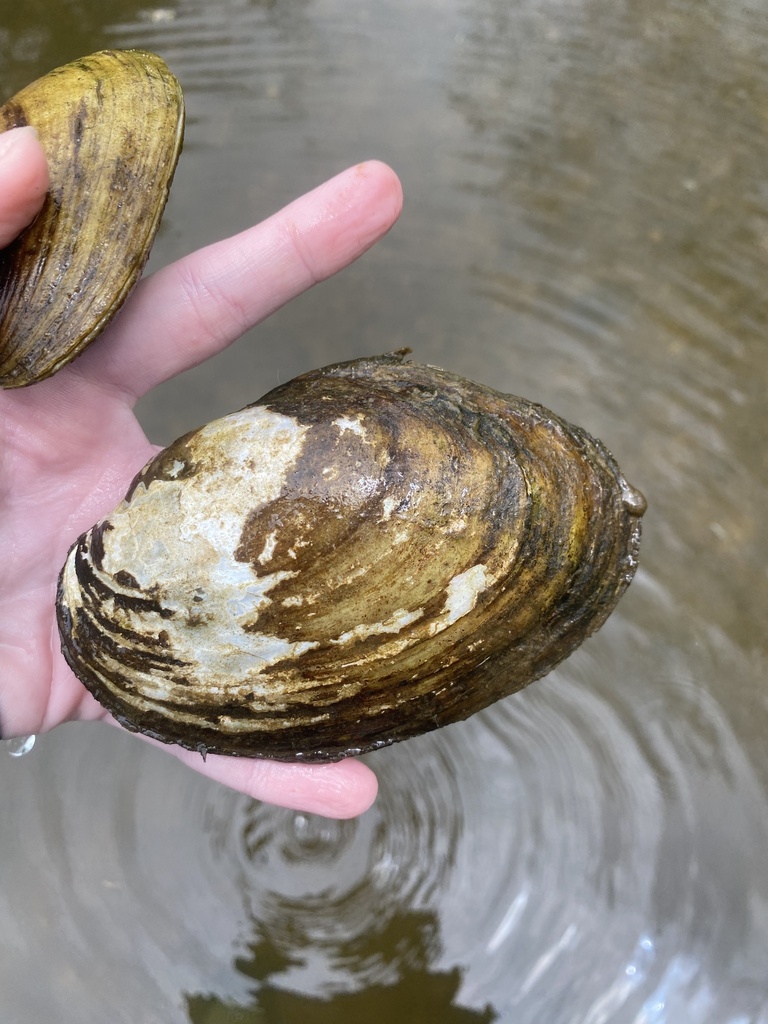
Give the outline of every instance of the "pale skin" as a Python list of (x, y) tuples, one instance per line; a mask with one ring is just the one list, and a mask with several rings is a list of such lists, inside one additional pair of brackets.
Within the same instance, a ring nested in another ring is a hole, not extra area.
[[(400, 214), (403, 193), (392, 169), (373, 160), (344, 171), (257, 226), (198, 251), (142, 281), (112, 325), (83, 356), (51, 378), (27, 388), (0, 392), (0, 719), (3, 738), (44, 733), (67, 721), (113, 721), (71, 672), (60, 653), (54, 609), (56, 577), (72, 541), (117, 504), (135, 474), (158, 449), (149, 443), (132, 411), (136, 400), (156, 385), (209, 358), (295, 296), (351, 263), (386, 233)], [(375, 799), (378, 784), (372, 770), (352, 758), (332, 765), (301, 765), (210, 755), (205, 761), (197, 754), (169, 745), (164, 748), (198, 772), (260, 800), (331, 817), (353, 817), (365, 811)], [(22, 128), (0, 135), (0, 248), (8, 244), (36, 215), (49, 184), (45, 157), (32, 129)]]

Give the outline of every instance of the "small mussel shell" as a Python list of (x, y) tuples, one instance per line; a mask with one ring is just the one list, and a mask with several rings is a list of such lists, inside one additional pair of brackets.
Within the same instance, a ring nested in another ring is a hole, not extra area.
[(64, 656), (88, 689), (127, 727), (191, 749), (289, 760), (328, 761), (379, 747), (461, 720), (547, 673), (604, 621), (635, 573), (644, 501), (626, 482), (603, 444), (536, 404), (489, 389), (437, 368), (406, 362), (400, 353), (343, 363), (303, 375), (269, 393), (260, 402), (185, 435), (156, 456), (135, 478), (123, 503), (73, 545), (59, 580), (58, 613)]
[(180, 86), (161, 58), (149, 52), (137, 51), (102, 51), (57, 69), (27, 86), (0, 108), (0, 132), (29, 124), (35, 127), (49, 163), (51, 186), (38, 218), (0, 255), (0, 385), (6, 388), (21, 387), (50, 376), (76, 356), (99, 335), (123, 303), (141, 274), (159, 225), (182, 144), (185, 111)]

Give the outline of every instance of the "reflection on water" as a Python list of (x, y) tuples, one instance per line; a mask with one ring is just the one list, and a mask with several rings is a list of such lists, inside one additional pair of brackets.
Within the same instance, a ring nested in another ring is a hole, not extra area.
[[(739, 894), (741, 878), (759, 875), (766, 824), (744, 830), (728, 808), (736, 791), (759, 803), (760, 791), (718, 706), (670, 681), (670, 710), (655, 719), (680, 723), (672, 736), (664, 725), (647, 728), (648, 704), (622, 706), (589, 689), (597, 667), (586, 651), (548, 693), (536, 688), (456, 729), (406, 745), (384, 774), (381, 801), (360, 823), (329, 823), (252, 807), (207, 822), (230, 876), (238, 875), (257, 947), (275, 952), (280, 969), (253, 993), (253, 1009), (275, 996), (319, 997), (338, 1009), (364, 1006), (384, 985), (399, 990), (427, 962), (434, 981), (462, 976), (457, 1000), (482, 1015), (489, 1000), (502, 1020), (739, 1020), (761, 997), (732, 944), (734, 935), (760, 936), (760, 907)], [(703, 848), (699, 837), (704, 820), (692, 789), (691, 763), (699, 763), (705, 777), (707, 814), (726, 827)], [(740, 978), (739, 986), (718, 992), (717, 976)], [(692, 1001), (700, 1007), (698, 1016), (683, 1017)], [(443, 1003), (434, 1002), (434, 1019), (442, 1019)], [(717, 864), (716, 883), (706, 861)]]
[(0, 859), (11, 882), (0, 889), (0, 1000), (4, 1021), (226, 1023), (236, 1022), (493, 1021), (511, 1024), (768, 1024), (768, 710), (763, 612), (768, 604), (767, 441), (765, 429), (768, 115), (765, 12), (750, 3), (462, 0), (345, 5), (336, 0), (179, 0), (163, 3), (28, 0), (0, 24), (0, 80), (7, 92), (58, 63), (99, 47), (144, 45), (162, 53), (182, 80), (189, 103), (187, 143), (153, 261), (157, 265), (252, 222), (343, 166), (372, 154), (390, 160), (404, 179), (407, 209), (397, 230), (358, 265), (290, 306), (218, 359), (159, 389), (139, 410), (152, 439), (164, 440), (246, 402), (309, 366), (411, 344), (419, 358), (540, 401), (604, 439), (649, 499), (640, 572), (611, 622), (551, 677), (459, 726), (369, 756), (382, 784), (379, 803), (357, 822), (330, 822), (253, 803), (194, 777), (156, 751), (105, 729), (78, 725), (38, 739), (30, 757), (0, 757), (2, 816)]
[[(251, 1010), (207, 996), (192, 996), (187, 998), (191, 1024), (246, 1024), (250, 1021), (278, 1020), (287, 1024), (336, 1024), (340, 1021), (364, 1020), (373, 1024), (391, 1024), (394, 1018), (406, 1024), (422, 1024), (425, 1020), (438, 1019), (446, 1024), (491, 1024), (499, 1018), (490, 1007), (477, 1011), (454, 1004), (462, 981), (459, 968), (437, 973), (430, 972), (430, 948), (434, 947), (438, 923), (433, 915), (411, 911), (393, 922), (393, 927), (371, 933), (369, 942), (373, 956), (404, 962), (395, 972), (395, 980), (389, 983), (371, 983), (355, 991), (338, 993), (327, 997), (306, 995), (280, 984), (280, 977), (296, 963), (281, 953), (264, 938), (250, 944), (247, 957), (238, 958), (235, 963), (239, 971), (256, 982)], [(349, 959), (357, 959), (367, 951), (356, 947), (348, 951)], [(276, 977), (277, 985), (269, 980)]]

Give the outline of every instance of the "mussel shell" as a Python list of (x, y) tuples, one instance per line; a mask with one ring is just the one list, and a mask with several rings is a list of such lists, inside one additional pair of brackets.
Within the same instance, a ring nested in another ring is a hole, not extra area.
[(138, 475), (121, 505), (74, 544), (59, 579), (58, 614), (64, 656), (87, 688), (127, 727), (192, 749), (290, 760), (327, 761), (389, 744), (467, 717), (548, 672), (603, 622), (635, 573), (644, 499), (628, 485), (603, 444), (536, 404), (489, 389), (434, 367), (405, 362), (401, 353), (338, 364), (303, 375), (269, 393), (261, 401), (182, 437), (154, 458)]
[(159, 56), (139, 50), (99, 52), (52, 71), (20, 91), (0, 108), (0, 131), (28, 125), (35, 126), (49, 163), (51, 184), (41, 213), (16, 241), (0, 253), (0, 385), (6, 388), (20, 387), (48, 377), (78, 355), (108, 324), (140, 277), (160, 222), (183, 141), (184, 107), (180, 85)]

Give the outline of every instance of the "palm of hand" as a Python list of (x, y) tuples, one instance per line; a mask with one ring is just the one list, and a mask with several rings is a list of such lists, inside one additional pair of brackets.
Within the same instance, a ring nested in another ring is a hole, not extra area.
[[(0, 392), (0, 548), (2, 563), (0, 590), (0, 729), (4, 737), (46, 731), (67, 720), (110, 718), (72, 674), (61, 655), (55, 618), (55, 594), (58, 572), (73, 541), (121, 500), (133, 476), (157, 450), (147, 440), (132, 411), (136, 399), (156, 384), (209, 357), (295, 295), (350, 263), (387, 231), (400, 212), (401, 196), (398, 180), (386, 166), (374, 162), (350, 169), (253, 229), (193, 254), (142, 282), (110, 328), (82, 357), (50, 379), (20, 391)], [(195, 754), (172, 746), (171, 752), (198, 771), (254, 796), (287, 806), (342, 817), (361, 813), (375, 797), (376, 779), (367, 767), (351, 760), (321, 767), (212, 756), (205, 763)]]
[(54, 610), (56, 575), (74, 539), (117, 504), (132, 476), (154, 452), (133, 414), (126, 394), (102, 390), (73, 370), (65, 370), (66, 375), (21, 392), (0, 394), (0, 550), (6, 552), (0, 601), (0, 642), (4, 667), (2, 728), (4, 736), (45, 731), (70, 718), (102, 718), (106, 715), (68, 669), (59, 652)]

